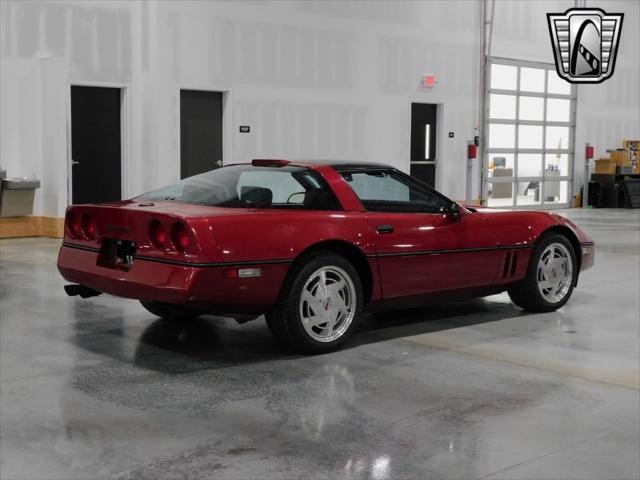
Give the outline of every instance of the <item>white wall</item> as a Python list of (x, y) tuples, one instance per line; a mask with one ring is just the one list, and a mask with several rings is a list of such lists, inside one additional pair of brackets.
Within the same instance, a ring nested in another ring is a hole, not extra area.
[[(127, 87), (129, 144), (125, 153), (126, 195), (133, 195), (179, 178), (179, 87), (229, 90), (226, 162), (246, 161), (256, 157), (333, 158), (380, 161), (408, 170), (410, 101), (444, 104), (442, 132), (455, 131), (456, 139), (440, 136), (438, 183), (443, 191), (456, 198), (464, 198), (464, 180), (459, 177), (464, 164), (466, 139), (474, 136), (477, 56), (477, 2), (458, 1), (424, 2), (350, 2), (334, 1), (286, 2), (144, 2), (2, 1), (1, 56), (9, 61), (2, 70), (2, 81), (16, 76), (13, 60), (23, 59), (37, 68), (43, 57), (68, 61), (68, 83), (95, 82), (121, 84)], [(33, 143), (16, 129), (3, 127), (2, 136), (40, 150), (40, 159), (49, 169), (41, 168), (36, 172), (66, 171), (67, 155), (58, 144), (44, 156), (42, 138)], [(40, 116), (43, 102), (60, 114), (58, 99), (68, 98), (67, 87), (60, 84), (32, 87), (45, 97), (34, 107), (33, 118)], [(30, 160), (16, 153), (8, 160), (3, 159), (13, 176), (29, 169)], [(440, 83), (431, 91), (420, 90), (419, 83), (422, 73), (433, 73)], [(14, 97), (19, 105), (29, 94), (16, 87), (2, 97)], [(251, 124), (251, 134), (238, 134), (238, 125)], [(12, 110), (2, 109), (11, 118)]]
[[(1, 58), (0, 69), (3, 73), (0, 84), (1, 112), (0, 124), (2, 129), (2, 134), (0, 144), (1, 160), (0, 164), (12, 177), (32, 177), (42, 178), (41, 159), (42, 150), (41, 146), (42, 138), (41, 123), (42, 107), (41, 70), (39, 61), (25, 58), (15, 59)], [(39, 211), (42, 207), (42, 189), (36, 191), (35, 208)]]
[[(229, 126), (225, 139), (225, 162), (247, 161), (255, 157), (340, 158), (386, 162), (407, 171), (409, 166), (410, 101), (443, 104), (437, 185), (447, 196), (464, 199), (466, 140), (474, 137), (477, 119), (479, 0), (406, 1), (185, 1), (31, 1), (3, 0), (0, 4), (0, 42), (2, 97), (1, 162), (11, 175), (43, 174), (45, 187), (39, 194), (37, 213), (62, 215), (66, 201), (68, 85), (99, 82), (127, 87), (125, 170), (125, 196), (131, 196), (179, 178), (179, 88), (229, 90), (225, 114)], [(577, 139), (582, 143), (590, 130), (598, 149), (617, 145), (619, 132), (638, 137), (638, 29), (638, 6), (631, 1), (605, 3), (604, 9), (627, 11), (620, 55), (614, 78), (599, 86), (580, 87)], [(493, 55), (552, 62), (545, 15), (546, 11), (563, 11), (574, 4), (568, 1), (528, 2), (497, 0)], [(431, 91), (420, 90), (419, 81), (423, 73), (435, 74), (439, 84)], [(602, 115), (603, 101), (614, 102), (616, 108)], [(251, 125), (251, 134), (239, 134), (238, 125)], [(473, 197), (477, 197), (479, 184), (475, 181)], [(16, 122), (28, 122), (28, 128), (20, 128)], [(448, 131), (455, 131), (455, 139), (447, 138)], [(620, 127), (609, 127), (614, 119)]]

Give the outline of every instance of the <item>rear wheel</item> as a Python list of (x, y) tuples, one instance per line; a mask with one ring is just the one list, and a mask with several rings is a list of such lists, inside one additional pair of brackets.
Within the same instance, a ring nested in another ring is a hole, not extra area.
[(141, 305), (152, 314), (169, 321), (188, 321), (197, 318), (202, 312), (183, 306), (160, 302), (150, 301), (140, 301)]
[(351, 263), (341, 256), (327, 252), (320, 252), (303, 259), (294, 269), (283, 287), (280, 298), (275, 308), (265, 315), (269, 328), (276, 338), (290, 348), (306, 353), (322, 353), (335, 350), (351, 336), (356, 327), (362, 308), (363, 295), (361, 282), (357, 272)]
[(562, 306), (569, 300), (576, 282), (578, 274), (576, 255), (572, 244), (564, 235), (552, 234), (543, 238), (534, 250), (530, 260), (526, 276), (522, 281), (510, 288), (508, 292), (513, 302), (524, 309), (537, 312), (547, 312), (556, 310)]

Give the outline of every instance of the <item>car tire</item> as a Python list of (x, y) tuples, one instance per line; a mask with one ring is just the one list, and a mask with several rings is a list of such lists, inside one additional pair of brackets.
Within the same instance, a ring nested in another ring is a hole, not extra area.
[(202, 312), (183, 306), (161, 302), (149, 301), (140, 301), (141, 305), (148, 311), (154, 315), (169, 321), (182, 322), (196, 319)]
[(268, 327), (274, 336), (287, 347), (298, 352), (310, 354), (326, 353), (335, 350), (348, 340), (355, 330), (361, 314), (363, 302), (363, 290), (361, 280), (355, 267), (344, 257), (330, 252), (316, 252), (297, 261), (284, 284), (275, 308), (265, 315)]
[(574, 247), (567, 237), (561, 234), (549, 234), (542, 237), (540, 241), (535, 247), (531, 256), (525, 278), (521, 281), (509, 288), (508, 293), (512, 301), (521, 308), (534, 312), (549, 312), (554, 311), (563, 306), (569, 299), (576, 284), (579, 271)]

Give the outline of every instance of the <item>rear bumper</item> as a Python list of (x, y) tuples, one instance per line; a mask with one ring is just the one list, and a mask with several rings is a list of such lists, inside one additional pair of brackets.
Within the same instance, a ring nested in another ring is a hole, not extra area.
[(225, 279), (224, 272), (232, 265), (199, 267), (164, 263), (137, 258), (129, 271), (117, 270), (96, 265), (99, 252), (61, 246), (58, 259), (58, 270), (67, 281), (80, 284), (104, 293), (127, 298), (187, 305), (208, 310), (212, 312), (243, 313), (263, 313), (274, 305), (289, 267), (289, 263), (275, 264), (254, 264), (262, 270), (262, 277)]
[(581, 271), (591, 268), (594, 264), (595, 258), (595, 244), (592, 242), (581, 242)]

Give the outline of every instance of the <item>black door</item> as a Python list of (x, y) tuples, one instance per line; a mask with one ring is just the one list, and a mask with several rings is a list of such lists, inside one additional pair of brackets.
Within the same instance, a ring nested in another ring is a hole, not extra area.
[(185, 178), (217, 168), (222, 165), (222, 138), (223, 92), (181, 90), (180, 95), (181, 154), (181, 178)]
[(437, 127), (437, 104), (432, 104), (412, 103), (411, 110), (411, 143), (410, 174), (435, 188), (436, 149)]
[(71, 86), (72, 187), (72, 203), (89, 203), (121, 200), (121, 89), (115, 88)]

